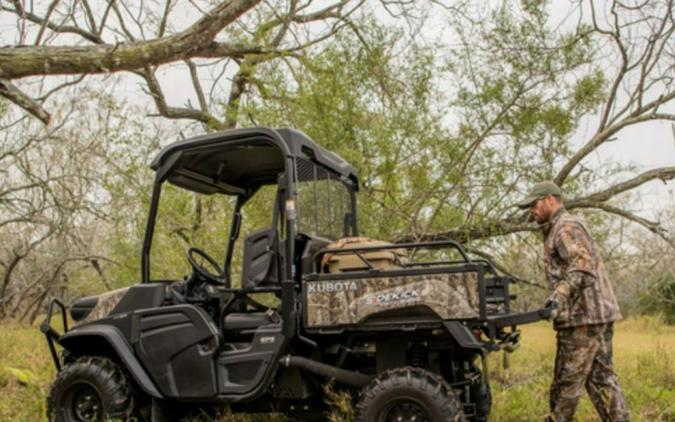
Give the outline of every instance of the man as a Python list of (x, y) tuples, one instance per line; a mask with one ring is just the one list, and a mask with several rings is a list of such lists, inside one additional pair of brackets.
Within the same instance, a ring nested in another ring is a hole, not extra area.
[(546, 181), (534, 186), (525, 199), (517, 204), (521, 209), (529, 209), (530, 215), (540, 226), (544, 235), (544, 255), (546, 275), (552, 292), (545, 305), (553, 308), (554, 328), (557, 332), (557, 349), (554, 373), (550, 394), (551, 413), (545, 420), (559, 422), (572, 421), (580, 397), (585, 387), (597, 412), (603, 421), (628, 421), (629, 417), (623, 393), (612, 367), (612, 346), (613, 322), (622, 318), (613, 290), (605, 271), (604, 265), (586, 228), (573, 216), (566, 211), (561, 200), (562, 192), (554, 182)]

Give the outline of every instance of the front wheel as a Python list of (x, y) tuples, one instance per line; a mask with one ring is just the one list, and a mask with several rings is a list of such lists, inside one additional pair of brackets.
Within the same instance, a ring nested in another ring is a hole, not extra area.
[(440, 376), (420, 368), (412, 367), (403, 367), (386, 371), (373, 380), (362, 392), (356, 411), (355, 422), (425, 422), (465, 421), (461, 402), (449, 386)]
[(47, 402), (48, 417), (51, 422), (84, 422), (101, 421), (109, 419), (118, 419), (125, 420), (131, 416), (135, 405), (132, 388), (125, 374), (120, 367), (109, 359), (98, 357), (81, 358), (64, 368), (58, 375), (50, 390)]

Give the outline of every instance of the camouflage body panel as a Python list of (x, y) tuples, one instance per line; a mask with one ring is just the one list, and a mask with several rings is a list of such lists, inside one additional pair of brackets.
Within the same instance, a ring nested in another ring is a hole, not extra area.
[(580, 221), (563, 209), (553, 217), (547, 232), (545, 230), (544, 255), (546, 276), (552, 290), (561, 289), (569, 291), (568, 297), (562, 301), (560, 309), (553, 326), (557, 329), (583, 325), (613, 322), (622, 318), (612, 286), (605, 270), (603, 261), (597, 252), (596, 247), (587, 230)]
[(477, 318), (479, 314), (478, 276), (476, 272), (464, 272), (427, 275), (412, 275), (385, 277), (369, 277), (354, 279), (315, 281), (305, 282), (304, 291), (307, 307), (307, 326), (312, 327), (346, 325), (362, 323), (368, 318), (384, 311), (424, 306), (430, 309), (442, 319), (462, 319)]
[(106, 317), (117, 305), (126, 294), (131, 287), (126, 287), (104, 293), (98, 297), (98, 300), (95, 306), (89, 314), (83, 319), (79, 321), (77, 325), (79, 325), (97, 320)]

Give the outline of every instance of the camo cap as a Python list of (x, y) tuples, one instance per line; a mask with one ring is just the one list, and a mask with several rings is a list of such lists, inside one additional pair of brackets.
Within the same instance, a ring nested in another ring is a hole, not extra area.
[(545, 181), (537, 184), (533, 186), (525, 198), (516, 204), (519, 208), (523, 209), (527, 208), (534, 202), (547, 196), (551, 195), (561, 197), (562, 195), (562, 191), (555, 182), (551, 181)]

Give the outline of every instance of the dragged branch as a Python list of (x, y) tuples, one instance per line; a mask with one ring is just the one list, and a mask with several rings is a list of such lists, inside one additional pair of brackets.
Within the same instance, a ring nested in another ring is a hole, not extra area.
[[(675, 167), (665, 167), (650, 170), (624, 182), (618, 183), (605, 190), (597, 192), (581, 198), (565, 200), (565, 207), (570, 210), (577, 208), (596, 208), (626, 218), (646, 227), (666, 240), (675, 248), (675, 241), (666, 236), (666, 233), (657, 222), (653, 222), (607, 204), (606, 202), (617, 195), (635, 188), (653, 180), (661, 180), (665, 182), (675, 178)], [(538, 230), (537, 224), (526, 222), (525, 213), (517, 217), (491, 221), (481, 224), (461, 227), (447, 231), (427, 234), (421, 237), (407, 237), (397, 240), (402, 242), (419, 241), (454, 240), (462, 243), (520, 232), (530, 232)]]
[(525, 222), (521, 219), (520, 221), (513, 219), (507, 220), (499, 220), (475, 226), (465, 226), (455, 229), (442, 232), (426, 234), (421, 237), (414, 238), (406, 237), (398, 240), (398, 242), (423, 241), (454, 240), (462, 243), (466, 243), (474, 240), (483, 239), (520, 232), (529, 231), (536, 231), (538, 228), (537, 224)]

